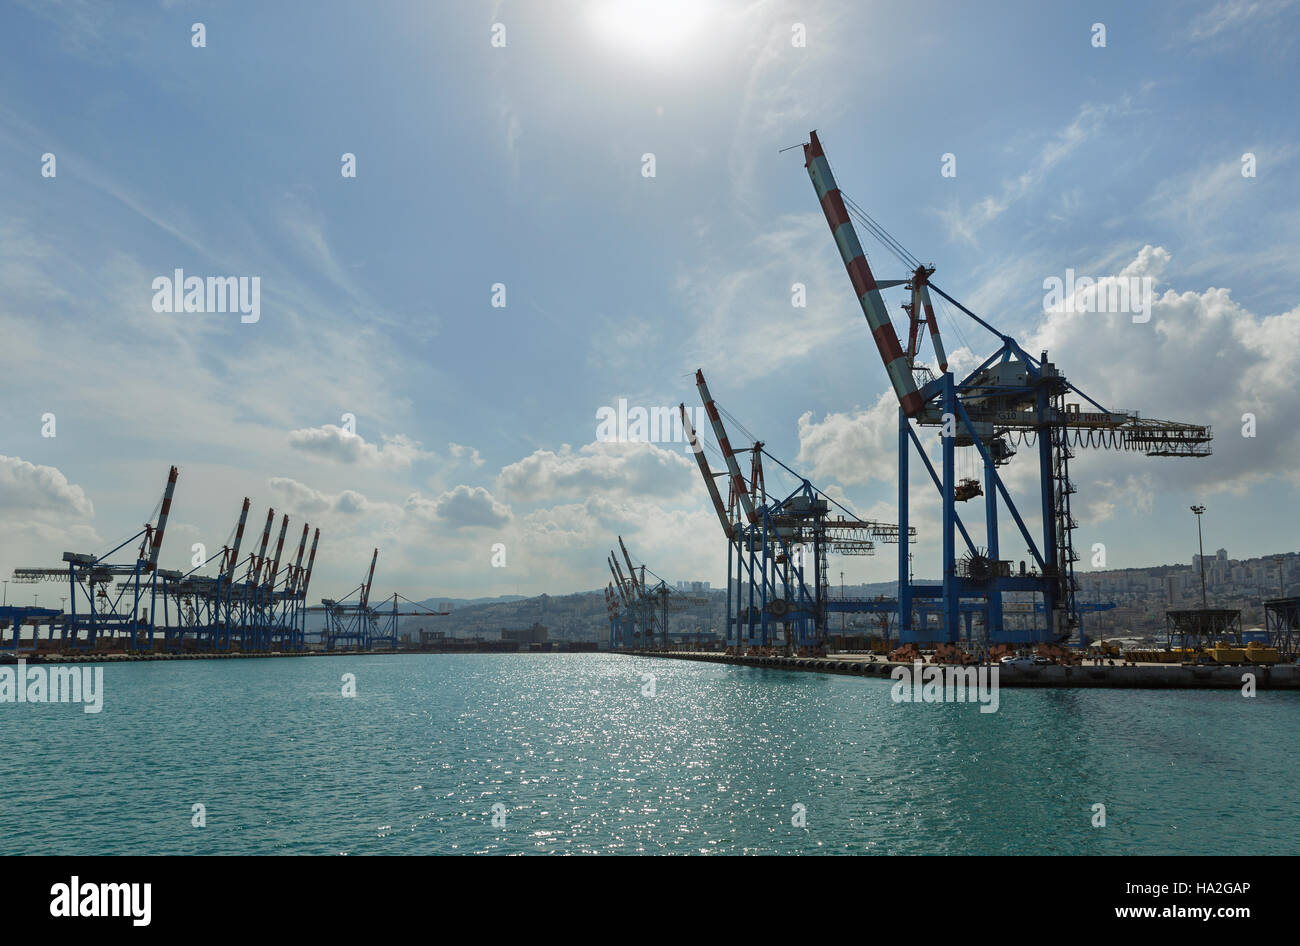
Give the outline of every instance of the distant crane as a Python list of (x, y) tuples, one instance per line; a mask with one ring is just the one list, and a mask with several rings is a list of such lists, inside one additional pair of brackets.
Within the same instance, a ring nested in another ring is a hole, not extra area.
[[(640, 577), (621, 535), (617, 541), (632, 578), (626, 583), (612, 552), (608, 563), (615, 582), (607, 588), (606, 597), (611, 624), (611, 647), (651, 648), (656, 645), (665, 650), (671, 645), (669, 614), (696, 605), (707, 605), (707, 599), (689, 596), (676, 591), (663, 579), (649, 572), (655, 579), (653, 585), (647, 582), (647, 565), (639, 565)], [(678, 633), (678, 637), (701, 639), (701, 633)], [(620, 600), (627, 614), (627, 618), (620, 618), (618, 610)], [(635, 630), (634, 615), (640, 613), (640, 631)], [(633, 628), (631, 634), (626, 633), (629, 626)]]
[[(369, 607), (369, 599), (379, 549), (375, 548), (366, 577), (361, 584), (339, 599), (322, 599), (321, 607), (308, 609), (312, 611), (323, 611), (326, 618), (326, 626), (323, 632), (323, 642), (326, 650), (353, 649), (368, 652), (379, 637), (378, 613)], [(356, 601), (349, 601), (353, 594), (359, 595)], [(396, 633), (394, 620), (394, 643)]]

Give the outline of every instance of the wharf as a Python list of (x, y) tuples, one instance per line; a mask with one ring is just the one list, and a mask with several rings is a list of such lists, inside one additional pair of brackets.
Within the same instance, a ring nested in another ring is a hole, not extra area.
[[(1300, 664), (1248, 665), (1150, 664), (1122, 665), (1045, 665), (1029, 667), (998, 667), (998, 686), (1054, 688), (1219, 689), (1241, 691), (1246, 673), (1254, 674), (1256, 689), (1300, 689)], [(821, 658), (770, 656), (738, 656), (715, 652), (634, 650), (625, 652), (636, 656), (689, 660), (770, 669), (831, 673), (889, 680), (894, 667), (913, 667), (911, 663), (890, 661), (859, 654), (836, 654)], [(952, 665), (923, 663), (921, 667), (940, 669), (947, 673), (961, 668)]]
[(115, 663), (155, 661), (251, 659), (258, 658), (291, 658), (352, 655), (374, 656), (401, 653), (387, 650), (362, 652), (337, 650), (339, 651), (287, 651), (279, 652), (241, 651), (177, 653), (164, 652), (146, 653), (120, 652), (88, 652), (77, 654), (11, 652), (0, 654), (0, 665), (14, 665), (21, 658), (26, 665), (53, 664)]

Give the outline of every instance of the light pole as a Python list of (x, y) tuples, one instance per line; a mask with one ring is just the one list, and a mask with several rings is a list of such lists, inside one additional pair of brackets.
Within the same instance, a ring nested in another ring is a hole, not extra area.
[(1284, 558), (1280, 555), (1274, 557), (1275, 564), (1277, 565), (1279, 574), (1279, 598), (1285, 598), (1285, 578), (1283, 570)]
[(1203, 609), (1208, 609), (1205, 580), (1203, 545), (1201, 525), (1201, 517), (1206, 508), (1204, 505), (1194, 505), (1189, 508), (1197, 516), (1198, 534), (1198, 539), (1200, 575), (1202, 591), (1202, 597)]
[[(841, 635), (843, 636), (846, 632), (846, 612), (841, 612)], [(845, 599), (844, 573), (845, 572), (841, 571), (841, 599)]]

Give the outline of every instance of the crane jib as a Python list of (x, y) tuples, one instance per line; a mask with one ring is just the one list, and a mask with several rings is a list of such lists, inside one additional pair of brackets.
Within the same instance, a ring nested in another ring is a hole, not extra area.
[(810, 136), (810, 143), (804, 146), (805, 164), (822, 208), (890, 379), (905, 414), (915, 416), (922, 410), (923, 402), (911, 374), (911, 368), (904, 353), (853, 225), (815, 130)]

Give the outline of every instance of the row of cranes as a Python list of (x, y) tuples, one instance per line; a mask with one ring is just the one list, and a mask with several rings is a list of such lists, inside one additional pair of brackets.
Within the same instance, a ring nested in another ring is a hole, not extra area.
[[(267, 554), (276, 513), (269, 508), (258, 547), (245, 558), (240, 558), (251, 501), (245, 497), (233, 535), (215, 554), (195, 562), (188, 572), (157, 567), (179, 473), (172, 465), (161, 502), (142, 530), (103, 554), (64, 552), (64, 567), (19, 567), (14, 570), (13, 581), (34, 583), (66, 579), (68, 591), (63, 610), (36, 615), (30, 623), (42, 623), (58, 634), (60, 651), (87, 651), (117, 646), (133, 652), (227, 651), (235, 647), (245, 652), (297, 651), (305, 648), (305, 603), (319, 540), (319, 528), (314, 533), (307, 562), (303, 564), (310, 526), (304, 523), (294, 563), (280, 567), (290, 518), (284, 514), (273, 553)], [(134, 562), (115, 558), (139, 539)], [(13, 647), (17, 650), (22, 617), (15, 619)], [(216, 561), (216, 575), (199, 574)]]
[[(315, 529), (307, 553), (310, 525), (304, 522), (293, 562), (281, 567), (290, 516), (282, 515), (273, 552), (268, 552), (276, 514), (269, 508), (257, 548), (240, 559), (252, 500), (245, 498), (232, 534), (215, 554), (193, 562), (189, 572), (157, 567), (179, 474), (177, 466), (171, 466), (162, 499), (141, 530), (103, 554), (64, 552), (62, 567), (18, 567), (12, 577), (18, 583), (68, 582), (61, 609), (4, 606), (0, 624), (12, 628), (12, 640), (3, 647), (18, 652), (22, 626), (48, 626), (60, 652), (85, 652), (118, 647), (130, 652), (292, 652), (307, 649), (307, 614), (324, 613), (326, 621), (321, 637), (326, 649), (374, 649), (396, 646), (399, 617), (445, 614), (410, 603), (420, 610), (400, 612), (396, 594), (379, 609), (368, 603), (379, 549), (375, 549), (364, 585), (339, 599), (323, 599), (321, 607), (308, 607), (307, 596), (321, 532)], [(118, 557), (137, 542), (134, 559)], [(215, 574), (200, 574), (215, 563)], [(34, 630), (31, 648), (39, 649)]]
[[(705, 635), (702, 631), (671, 631), (669, 614), (694, 606), (707, 605), (707, 599), (684, 594), (670, 587), (666, 581), (648, 570), (646, 565), (635, 566), (622, 537), (618, 536), (618, 544), (628, 571), (624, 574), (618, 556), (612, 550), (607, 560), (612, 580), (605, 588), (605, 598), (610, 626), (609, 649), (668, 649), (673, 642), (700, 643)], [(653, 580), (648, 580), (647, 572)]]
[[(897, 602), (889, 598), (853, 598), (830, 595), (829, 555), (872, 555), (877, 543), (898, 543), (901, 531), (897, 525), (858, 517), (771, 454), (761, 440), (747, 448), (733, 449), (725, 428), (722, 409), (715, 403), (701, 369), (696, 374), (696, 386), (713, 430), (725, 470), (714, 473), (684, 403), (678, 405), (683, 433), (694, 455), (728, 545), (728, 571), (724, 625), (725, 644), (731, 648), (782, 647), (788, 652), (818, 652), (826, 648), (831, 615), (853, 613), (873, 615), (887, 632)], [(662, 581), (647, 585), (645, 565), (638, 572), (620, 535), (622, 559), (612, 551), (607, 561), (612, 580), (605, 589), (611, 648), (653, 649), (669, 647), (668, 612), (692, 602)], [(798, 485), (786, 496), (768, 493), (764, 456), (795, 477)], [(750, 453), (748, 480), (741, 469), (737, 454)], [(725, 477), (729, 493), (725, 504), (716, 479)]]
[[(739, 648), (783, 644), (787, 651), (824, 649), (834, 612), (876, 613), (888, 639), (892, 623), (901, 644), (953, 644), (972, 637), (972, 621), (979, 617), (985, 644), (1086, 643), (1079, 614), (1108, 606), (1080, 604), (1077, 594), (1070, 462), (1076, 448), (1091, 447), (1136, 451), (1155, 457), (1204, 457), (1210, 454), (1210, 426), (1149, 419), (1133, 412), (1108, 409), (1071, 383), (1044, 352), (1037, 358), (931, 282), (936, 268), (919, 261), (839, 189), (815, 130), (803, 147), (805, 166), (898, 401), (898, 523), (861, 520), (754, 442), (747, 482), (717, 406), (700, 370), (695, 379), (726, 471), (714, 474), (682, 404), (682, 424), (728, 544), (727, 645)], [(897, 597), (857, 600), (829, 595), (827, 554), (872, 554), (876, 542), (897, 545)], [(911, 457), (914, 452), (941, 505), (941, 584), (917, 583), (912, 580)], [(936, 294), (998, 339), (999, 348), (960, 380), (950, 371), (933, 301)], [(999, 471), (1017, 455), (1017, 446), (1037, 453), (1039, 534), (1035, 536)], [(907, 267), (905, 278), (877, 281), (857, 234), (856, 219)], [(764, 455), (793, 475), (799, 486), (783, 498), (767, 493), (762, 464)], [(907, 346), (901, 344), (881, 293), (894, 287), (906, 290)], [(1003, 560), (1001, 531), (1009, 518), (1024, 546), (1026, 561)], [(983, 496), (983, 534), (979, 543), (957, 508)], [(940, 428), (941, 456), (937, 470), (918, 432), (923, 427)], [(1016, 621), (1004, 617), (1003, 594), (1034, 600), (1025, 619), (1022, 600), (1015, 607)], [(929, 334), (937, 371), (919, 361), (924, 335)], [(958, 450), (972, 456), (967, 475), (958, 477)], [(716, 478), (726, 478), (729, 497), (724, 505)], [(832, 518), (832, 505), (849, 515)]]

